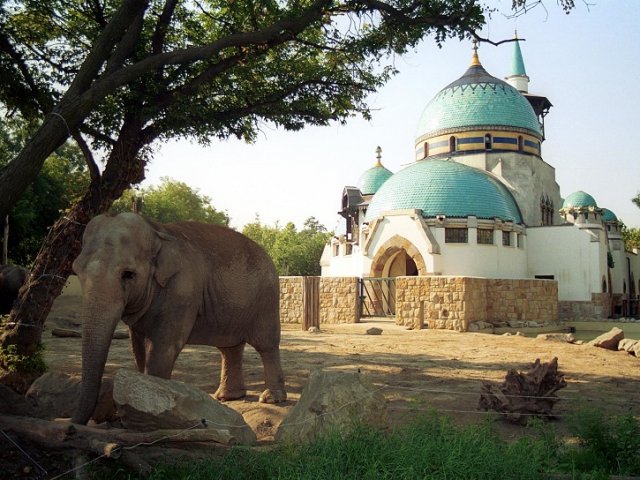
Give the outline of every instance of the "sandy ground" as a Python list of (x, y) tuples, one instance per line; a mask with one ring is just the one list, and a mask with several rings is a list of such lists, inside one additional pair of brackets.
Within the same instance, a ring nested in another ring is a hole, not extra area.
[[(318, 368), (347, 371), (360, 369), (379, 387), (387, 400), (391, 422), (396, 425), (406, 422), (420, 412), (435, 409), (461, 424), (478, 423), (486, 419), (487, 414), (476, 410), (483, 381), (499, 384), (509, 369), (525, 370), (537, 357), (546, 362), (558, 356), (560, 370), (569, 385), (558, 393), (563, 399), (555, 406), (559, 419), (554, 422), (559, 431), (565, 430), (564, 417), (582, 404), (600, 406), (610, 413), (632, 412), (640, 416), (640, 360), (623, 352), (614, 352), (585, 345), (577, 345), (523, 337), (431, 330), (411, 331), (387, 321), (377, 321), (367, 323), (340, 325), (323, 325), (319, 334), (302, 331), (300, 326), (283, 326), (281, 351), (289, 398), (284, 405), (267, 405), (257, 402), (263, 388), (261, 364), (257, 353), (249, 346), (245, 352), (245, 379), (249, 392), (247, 399), (226, 403), (242, 414), (263, 442), (272, 440), (276, 428), (298, 399), (312, 369)], [(81, 342), (80, 338), (60, 338), (50, 335), (55, 326), (73, 327), (78, 309), (78, 297), (60, 297), (49, 317), (44, 335), (45, 357), (50, 369), (79, 374)], [(218, 351), (214, 347), (189, 346), (181, 353), (172, 377), (196, 386), (212, 394), (218, 386), (220, 359)], [(106, 375), (111, 375), (119, 368), (135, 368), (127, 340), (113, 340), (106, 370)], [(507, 438), (520, 436), (524, 429), (497, 421), (498, 427)], [(372, 326), (383, 328), (383, 334), (374, 337), (364, 332)]]

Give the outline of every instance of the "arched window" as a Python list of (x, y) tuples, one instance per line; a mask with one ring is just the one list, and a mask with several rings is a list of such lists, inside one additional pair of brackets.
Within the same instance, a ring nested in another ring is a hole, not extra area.
[(487, 133), (484, 137), (485, 150), (491, 150), (492, 148), (492, 138), (491, 134)]
[(456, 138), (455, 136), (451, 136), (449, 140), (449, 151), (451, 152), (455, 152), (456, 150), (457, 145)]
[(607, 283), (605, 278), (603, 276), (602, 283), (602, 291), (603, 293), (607, 293)]
[(524, 140), (522, 135), (518, 136), (518, 151), (522, 152), (524, 149)]
[(428, 157), (429, 153), (429, 146), (428, 142), (425, 142), (424, 145), (424, 158)]

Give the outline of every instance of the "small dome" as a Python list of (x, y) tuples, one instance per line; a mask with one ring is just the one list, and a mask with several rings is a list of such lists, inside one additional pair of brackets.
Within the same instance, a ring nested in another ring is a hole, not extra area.
[(391, 171), (378, 162), (375, 166), (370, 168), (364, 172), (362, 174), (359, 178), (357, 185), (361, 193), (365, 195), (375, 194), (378, 190), (393, 174)]
[(419, 122), (417, 132), (417, 139), (424, 136), (431, 137), (456, 131), (477, 128), (519, 129), (541, 138), (542, 136), (541, 128), (534, 110), (528, 101), (517, 89), (505, 82), (490, 75), (479, 62), (474, 62), (463, 76), (440, 91), (426, 106)]
[(606, 222), (618, 222), (618, 219), (614, 212), (610, 210), (605, 208), (604, 210), (603, 208), (603, 221)]
[(597, 203), (593, 197), (587, 193), (583, 191), (577, 191), (567, 196), (563, 203), (562, 208), (594, 207), (597, 207)]
[(522, 223), (521, 213), (514, 198), (504, 185), (491, 175), (484, 171), (448, 160), (424, 160), (412, 164), (395, 174), (383, 184), (373, 198), (367, 211), (366, 218), (369, 222), (385, 212), (406, 209), (421, 209), (423, 217), (434, 217), (438, 215), (462, 218), (469, 216), (491, 219), (495, 218)]

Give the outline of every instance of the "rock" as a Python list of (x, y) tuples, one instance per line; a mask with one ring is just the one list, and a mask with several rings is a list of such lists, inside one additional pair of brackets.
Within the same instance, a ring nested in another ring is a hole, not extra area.
[(633, 353), (635, 345), (638, 343), (638, 340), (626, 338), (623, 338), (618, 344), (618, 350), (621, 351), (625, 351), (629, 353)]
[(630, 353), (632, 352), (636, 357), (640, 358), (640, 341), (637, 341), (630, 352)]
[(367, 328), (366, 333), (368, 335), (381, 335), (383, 331), (382, 329), (376, 327), (372, 327), (368, 329)]
[(617, 350), (618, 344), (624, 337), (624, 331), (617, 327), (613, 327), (610, 331), (605, 333), (590, 341), (588, 344), (594, 346), (611, 350)]
[(77, 399), (80, 393), (81, 380), (79, 376), (74, 376), (57, 371), (51, 371), (44, 374), (34, 381), (26, 393), (26, 397), (35, 401), (44, 418), (71, 417), (76, 409)]
[(115, 339), (128, 339), (129, 337), (129, 331), (127, 330), (118, 330), (114, 331), (112, 338)]
[(567, 343), (576, 343), (576, 336), (572, 333), (545, 333), (543, 334), (539, 334), (536, 336), (536, 340), (554, 341), (558, 342)]
[(542, 325), (535, 321), (528, 321), (527, 323), (526, 321), (526, 326), (530, 328), (537, 328), (542, 326)]
[(387, 426), (387, 415), (386, 400), (380, 391), (370, 383), (364, 374), (357, 372), (338, 372), (315, 370), (310, 375), (309, 380), (302, 393), (299, 401), (281, 423), (275, 435), (275, 440), (279, 442), (292, 442), (309, 441), (326, 432), (336, 430), (343, 434), (349, 432), (359, 423), (380, 427)]
[(522, 328), (526, 326), (526, 323), (523, 321), (508, 321), (507, 323), (509, 327), (514, 328)]
[[(80, 376), (70, 375), (57, 371), (51, 371), (44, 374), (34, 381), (26, 393), (26, 397), (34, 401), (37, 406), (39, 417), (51, 419), (72, 417), (76, 407), (77, 400), (80, 394), (81, 380)], [(97, 404), (92, 417), (98, 424), (115, 418), (115, 407), (112, 396), (113, 385), (111, 379), (104, 377)]]
[(75, 330), (63, 328), (54, 328), (51, 332), (52, 336), (63, 338), (68, 338), (75, 337), (79, 338), (81, 337), (81, 333), (79, 330)]
[(470, 323), (468, 326), (468, 332), (476, 332), (480, 330), (479, 325), (478, 327), (477, 322), (473, 322), (475, 323)]
[(320, 333), (321, 331), (319, 327), (315, 326), (310, 326), (307, 331), (310, 333)]
[(125, 428), (143, 431), (159, 429), (182, 429), (192, 427), (205, 420), (207, 425), (220, 430), (227, 430), (241, 444), (250, 445), (256, 443), (256, 435), (239, 413), (215, 400), (203, 391), (178, 381), (162, 379), (121, 368), (115, 375), (113, 395), (120, 419)]

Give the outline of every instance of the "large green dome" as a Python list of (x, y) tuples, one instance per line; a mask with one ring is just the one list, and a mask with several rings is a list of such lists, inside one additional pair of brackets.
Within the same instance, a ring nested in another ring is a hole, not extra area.
[(488, 74), (479, 62), (470, 66), (463, 76), (440, 91), (426, 106), (419, 122), (417, 132), (417, 138), (428, 137), (476, 128), (487, 129), (491, 127), (501, 129), (518, 129), (539, 137), (542, 136), (541, 128), (533, 108), (525, 97), (509, 84)]
[(376, 165), (363, 172), (358, 181), (357, 185), (360, 191), (364, 195), (368, 195), (376, 193), (382, 184), (394, 174), (380, 163), (377, 163)]
[(514, 198), (504, 185), (487, 172), (452, 161), (432, 159), (420, 161), (412, 164), (395, 174), (385, 182), (374, 196), (367, 211), (366, 220), (371, 221), (385, 212), (406, 209), (421, 209), (423, 217), (434, 217), (438, 215), (462, 218), (469, 216), (491, 219), (495, 218), (522, 223), (521, 213)]

